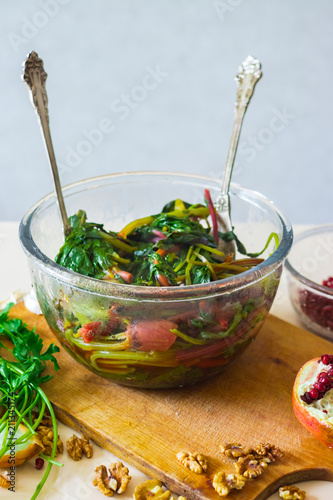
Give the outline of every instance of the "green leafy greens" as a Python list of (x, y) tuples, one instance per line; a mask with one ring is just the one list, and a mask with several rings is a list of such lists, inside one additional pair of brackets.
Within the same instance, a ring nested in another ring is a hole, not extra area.
[[(87, 222), (86, 213), (82, 210), (70, 218), (72, 230), (55, 259), (58, 264), (86, 276), (116, 282), (146, 286), (168, 286), (201, 284), (230, 277), (245, 271), (259, 264), (263, 260), (258, 258), (267, 248), (273, 238), (276, 246), (280, 243), (276, 232), (270, 235), (263, 250), (257, 253), (248, 253), (233, 231), (222, 233), (217, 231), (216, 217), (209, 193), (205, 189), (205, 201), (207, 206), (199, 204), (192, 205), (179, 199), (172, 201), (165, 205), (160, 213), (132, 221), (119, 232), (107, 232), (102, 224)], [(218, 248), (219, 240), (229, 241), (235, 240), (238, 251), (250, 259), (236, 260), (233, 255), (226, 256)], [(213, 229), (209, 221), (210, 216), (213, 223)]]
[[(0, 445), (0, 458), (7, 454), (13, 446), (29, 442), (32, 436), (37, 434), (36, 429), (43, 418), (47, 408), (52, 420), (54, 436), (51, 457), (40, 456), (49, 462), (45, 472), (31, 499), (33, 500), (37, 497), (46, 481), (52, 466), (55, 462), (54, 459), (56, 451), (58, 434), (56, 421), (53, 409), (49, 400), (39, 385), (51, 379), (52, 375), (43, 375), (48, 361), (54, 364), (55, 369), (60, 370), (54, 354), (60, 350), (56, 345), (52, 344), (43, 352), (43, 342), (40, 336), (34, 330), (29, 330), (22, 320), (17, 318), (9, 318), (8, 314), (13, 304), (10, 304), (0, 312), (0, 336), (8, 340), (14, 345), (11, 349), (0, 342), (0, 405), (3, 409), (3, 413), (0, 419), (0, 434), (3, 433), (4, 437), (3, 441)], [(21, 423), (27, 428), (26, 432), (14, 440), (16, 432)], [(10, 359), (5, 359), (2, 355), (2, 350), (8, 351)], [(13, 419), (11, 413), (12, 406), (15, 410), (14, 428), (12, 431)], [(32, 418), (37, 409), (37, 419)]]

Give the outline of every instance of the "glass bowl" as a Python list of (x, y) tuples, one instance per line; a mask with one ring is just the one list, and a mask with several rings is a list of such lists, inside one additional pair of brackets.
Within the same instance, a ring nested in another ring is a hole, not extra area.
[(323, 285), (323, 281), (333, 275), (333, 225), (326, 225), (304, 232), (296, 238), (293, 248), (286, 262), (287, 274), (290, 298), (294, 308), (298, 315), (303, 325), (310, 331), (328, 339), (333, 340), (333, 289)]
[[(54, 194), (50, 194), (37, 203), (24, 217), (20, 226), (20, 240), (28, 258), (32, 280), (41, 309), (51, 329), (66, 350), (79, 362), (95, 373), (121, 384), (143, 388), (160, 388), (181, 386), (194, 383), (217, 375), (231, 362), (240, 355), (255, 338), (270, 308), (278, 287), (283, 263), (292, 245), (292, 228), (272, 203), (259, 194), (232, 184), (231, 191), (232, 217), (236, 234), (250, 252), (262, 250), (271, 232), (277, 232), (280, 243), (275, 251), (272, 242), (264, 255), (265, 261), (240, 275), (206, 284), (174, 287), (146, 287), (107, 282), (83, 276), (59, 266), (53, 260), (63, 242), (62, 226)], [(193, 203), (203, 203), (203, 188), (208, 188), (215, 200), (220, 188), (220, 181), (200, 176), (163, 172), (137, 172), (108, 175), (85, 180), (65, 187), (64, 193), (68, 214), (72, 215), (80, 209), (86, 210), (89, 220), (106, 224), (104, 228), (118, 231), (132, 220), (160, 212), (164, 204), (177, 198)], [(122, 325), (122, 331), (102, 340), (85, 343), (78, 332), (79, 327), (94, 328), (94, 324), (107, 326), (115, 321)], [(184, 333), (183, 339), (169, 332), (175, 328)]]

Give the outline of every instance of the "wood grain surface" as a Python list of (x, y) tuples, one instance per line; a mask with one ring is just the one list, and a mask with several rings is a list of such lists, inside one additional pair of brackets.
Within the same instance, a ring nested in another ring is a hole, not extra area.
[[(61, 369), (50, 382), (45, 385), (45, 390), (54, 406), (58, 419), (78, 431), (83, 432), (97, 443), (150, 476), (162, 480), (169, 489), (190, 499), (213, 499), (220, 498), (212, 487), (213, 476), (217, 471), (234, 472), (233, 461), (223, 456), (219, 448), (223, 442), (238, 442), (250, 445), (267, 442), (277, 445), (285, 452), (285, 456), (269, 466), (261, 477), (247, 482), (243, 490), (231, 492), (228, 498), (240, 500), (264, 500), (282, 485), (309, 479), (320, 479), (333, 481), (333, 451), (325, 447), (301, 426), (294, 416), (291, 399), (292, 388), (297, 371), (307, 360), (333, 350), (331, 343), (271, 315), (267, 319), (255, 342), (218, 378), (194, 386), (176, 389), (142, 390), (119, 386), (90, 372), (76, 362), (62, 349), (58, 356)], [(175, 457), (180, 450), (203, 453), (208, 457), (209, 467), (206, 474), (198, 475), (181, 466)], [(35, 326), (47, 345), (55, 340), (43, 317), (32, 314), (21, 303), (12, 308), (12, 315), (23, 318), (30, 326)]]

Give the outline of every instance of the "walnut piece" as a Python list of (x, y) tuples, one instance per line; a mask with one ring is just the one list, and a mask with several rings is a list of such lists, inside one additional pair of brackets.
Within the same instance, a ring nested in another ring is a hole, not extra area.
[(245, 446), (245, 447), (239, 443), (226, 443), (222, 445), (221, 444), (220, 448), (223, 454), (231, 458), (237, 458), (246, 456), (252, 452), (252, 448)]
[(279, 496), (285, 500), (304, 500), (306, 497), (306, 492), (299, 489), (298, 487), (294, 486), (284, 486), (279, 488)]
[(110, 497), (113, 495), (113, 491), (114, 490), (110, 489), (108, 474), (106, 467), (103, 465), (101, 465), (95, 468), (95, 477), (92, 484), (97, 487), (98, 490), (106, 496)]
[(128, 484), (131, 479), (128, 468), (123, 465), (122, 462), (118, 461), (119, 462), (113, 463), (109, 466), (109, 470), (111, 477), (110, 482), (110, 486), (112, 490), (120, 494), (126, 491)]
[(180, 452), (177, 454), (177, 458), (181, 464), (185, 467), (198, 474), (202, 474), (202, 473), (207, 471), (208, 466), (207, 459), (201, 454), (197, 453), (193, 454), (189, 452)]
[(7, 489), (10, 487), (11, 481), (10, 483), (10, 478), (7, 471), (4, 471), (0, 476), (0, 487)]
[(116, 463), (112, 463), (109, 467), (109, 475), (105, 466), (101, 465), (95, 468), (95, 477), (93, 481), (93, 485), (97, 487), (105, 496), (112, 496), (115, 491), (120, 494), (126, 491), (128, 484), (131, 479), (128, 468), (126, 467), (120, 461)]
[(84, 453), (87, 458), (92, 458), (93, 454), (93, 449), (92, 445), (89, 440), (89, 439), (82, 435), (81, 440), (82, 445), (82, 449)]
[(77, 461), (81, 460), (82, 456), (82, 452), (84, 452), (87, 458), (91, 458), (93, 454), (92, 445), (87, 438), (83, 435), (80, 439), (74, 434), (66, 443), (68, 455), (74, 460)]
[[(45, 448), (43, 452), (46, 456), (50, 456), (52, 451), (54, 434), (53, 430), (46, 426), (40, 424), (36, 429), (38, 436), (44, 447)], [(57, 442), (57, 446), (55, 455), (56, 457), (59, 453), (63, 453), (63, 444), (60, 438), (60, 436), (58, 436)]]
[(256, 459), (266, 461), (264, 462), (270, 463), (275, 462), (276, 459), (284, 456), (284, 452), (274, 445), (268, 444), (260, 443), (257, 447), (253, 449), (251, 453), (255, 456)]
[[(53, 425), (51, 416), (45, 413), (44, 414), (42, 420), (41, 420), (39, 425), (41, 425), (46, 426), (51, 428)], [(35, 423), (39, 416), (40, 415), (36, 412), (33, 412), (32, 417), (33, 415), (33, 422)]]
[(70, 457), (74, 460), (77, 461), (81, 460), (82, 456), (82, 446), (80, 438), (78, 438), (74, 433), (73, 436), (66, 442), (67, 452)]
[(239, 474), (229, 474), (227, 475), (223, 472), (219, 472), (214, 476), (213, 481), (213, 486), (216, 492), (221, 496), (226, 496), (229, 494), (230, 490), (235, 489), (239, 490), (243, 488), (246, 482), (245, 478)]
[(136, 487), (133, 496), (134, 500), (153, 500), (157, 499), (162, 500), (173, 500), (173, 497), (171, 497), (171, 492), (167, 490), (165, 492), (162, 488), (162, 484), (161, 481), (153, 479), (154, 480), (149, 480), (141, 484)]
[(255, 458), (254, 454), (250, 454), (245, 457), (240, 457), (236, 463), (234, 464), (238, 473), (247, 478), (252, 479), (257, 477), (262, 474), (267, 467), (268, 463), (260, 459)]

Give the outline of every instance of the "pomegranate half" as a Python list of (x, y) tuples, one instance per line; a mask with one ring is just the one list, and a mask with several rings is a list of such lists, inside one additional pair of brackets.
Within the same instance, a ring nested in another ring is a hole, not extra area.
[(321, 358), (315, 358), (309, 361), (301, 368), (296, 377), (293, 389), (293, 406), (295, 414), (300, 423), (314, 435), (317, 439), (330, 448), (333, 448), (333, 355), (324, 354)]

